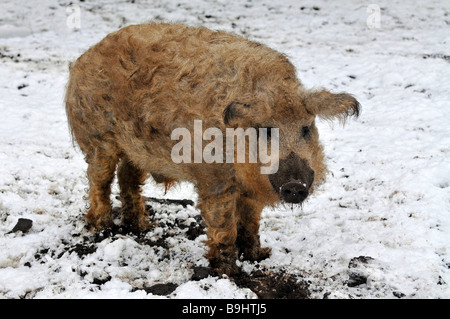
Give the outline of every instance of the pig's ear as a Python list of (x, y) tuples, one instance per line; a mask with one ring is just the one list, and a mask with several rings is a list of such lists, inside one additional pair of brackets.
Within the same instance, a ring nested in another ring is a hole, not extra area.
[(352, 96), (346, 93), (335, 94), (325, 90), (321, 90), (319, 91), (312, 91), (305, 93), (304, 98), (305, 108), (311, 113), (327, 120), (338, 119), (343, 122), (350, 116), (358, 117), (360, 113), (360, 103)]

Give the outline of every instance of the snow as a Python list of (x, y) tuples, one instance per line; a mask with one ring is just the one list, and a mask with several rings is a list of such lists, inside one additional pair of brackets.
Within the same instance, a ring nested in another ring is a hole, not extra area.
[[(369, 3), (353, 0), (339, 2), (317, 1), (217, 1), (195, 0), (165, 1), (111, 1), (84, 2), (45, 0), (38, 2), (4, 0), (0, 8), (0, 268), (0, 298), (256, 298), (255, 294), (225, 278), (210, 277), (197, 281), (190, 280), (194, 266), (206, 266), (204, 235), (189, 241), (180, 229), (166, 240), (167, 249), (137, 241), (136, 237), (118, 235), (94, 242), (95, 235), (83, 228), (87, 182), (83, 157), (70, 140), (63, 102), (69, 63), (107, 34), (126, 25), (151, 21), (173, 21), (236, 32), (284, 52), (297, 67), (299, 77), (307, 88), (320, 87), (353, 93), (362, 104), (362, 114), (357, 121), (350, 120), (344, 125), (318, 122), (330, 172), (327, 181), (300, 207), (282, 206), (263, 210), (260, 233), (263, 246), (272, 246), (272, 256), (260, 263), (273, 271), (281, 270), (301, 276), (310, 283), (311, 298), (450, 298), (450, 127), (449, 122), (450, 98), (450, 3), (446, 1), (380, 1), (368, 11)], [(166, 224), (181, 220), (188, 226), (199, 213), (194, 207), (154, 204), (157, 220)], [(183, 183), (166, 193), (149, 181), (144, 190), (145, 196), (198, 200), (191, 184)], [(177, 283), (177, 289), (167, 296), (157, 296), (140, 288), (168, 282)], [(33, 220), (33, 226), (28, 233), (8, 233), (21, 217)], [(157, 225), (144, 239), (156, 242), (168, 229)], [(351, 287), (346, 283), (355, 272), (367, 278), (366, 283)], [(74, 248), (78, 244), (93, 245), (93, 251), (80, 256)], [(379, 12), (379, 27), (370, 23), (369, 16)], [(239, 263), (249, 273), (257, 266), (248, 262)], [(351, 261), (360, 256), (370, 257), (350, 268)], [(116, 183), (112, 195), (119, 194)], [(120, 203), (113, 197), (114, 207)]]

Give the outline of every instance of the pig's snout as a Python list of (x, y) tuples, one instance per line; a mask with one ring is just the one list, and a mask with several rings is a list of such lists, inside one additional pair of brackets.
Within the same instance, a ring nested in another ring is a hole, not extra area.
[(311, 168), (306, 160), (299, 157), (299, 156), (292, 152), (290, 155), (285, 158), (280, 160), (279, 165), (279, 170), (274, 174), (269, 175), (269, 180), (275, 190), (278, 194), (281, 200), (288, 203), (302, 203), (307, 198), (311, 186), (314, 180), (314, 172)]
[(309, 189), (305, 183), (294, 181), (295, 182), (290, 182), (286, 183), (281, 187), (280, 192), (280, 198), (284, 201), (288, 203), (300, 203), (304, 201), (308, 195), (309, 193)]

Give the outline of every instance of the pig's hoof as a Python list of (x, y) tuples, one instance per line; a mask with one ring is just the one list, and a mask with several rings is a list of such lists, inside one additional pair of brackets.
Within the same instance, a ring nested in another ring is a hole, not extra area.
[(144, 215), (140, 216), (135, 219), (130, 220), (125, 218), (122, 220), (122, 224), (129, 227), (130, 231), (137, 234), (140, 233), (145, 232), (151, 229), (154, 225), (154, 224), (149, 221), (148, 216)]
[(214, 266), (213, 269), (216, 274), (220, 276), (222, 275), (226, 275), (229, 277), (231, 277), (240, 273), (240, 270), (236, 263), (222, 263)]
[(139, 232), (145, 232), (153, 228), (154, 224), (155, 223), (151, 223), (148, 219), (142, 220), (140, 220), (138, 224), (134, 226), (135, 230)]
[(222, 255), (217, 258), (210, 258), (210, 266), (214, 271), (217, 275), (226, 275), (230, 277), (239, 273), (240, 273), (240, 270), (236, 263), (236, 254), (235, 254), (230, 255), (232, 256)]
[(256, 261), (258, 262), (265, 259), (269, 258), (271, 254), (271, 248), (267, 247), (262, 248), (260, 247), (256, 247), (252, 249), (247, 249), (243, 251), (243, 259), (245, 260), (252, 261)]
[(86, 216), (86, 220), (87, 224), (91, 227), (91, 230), (95, 230), (99, 231), (104, 230), (108, 230), (112, 228), (114, 224), (112, 219), (111, 216), (99, 215), (92, 215), (88, 214)]

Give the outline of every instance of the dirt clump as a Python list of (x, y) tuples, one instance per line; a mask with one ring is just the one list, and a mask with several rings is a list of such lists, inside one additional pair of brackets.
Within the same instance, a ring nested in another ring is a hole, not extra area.
[(258, 270), (249, 274), (242, 272), (232, 278), (238, 287), (243, 288), (248, 288), (254, 292), (260, 299), (308, 299), (310, 295), (308, 288), (308, 283), (294, 275), (283, 272), (273, 272), (265, 270)]

